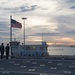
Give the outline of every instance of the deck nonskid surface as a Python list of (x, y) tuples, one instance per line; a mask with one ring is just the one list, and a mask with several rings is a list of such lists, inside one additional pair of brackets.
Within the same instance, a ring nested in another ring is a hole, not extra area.
[(0, 75), (14, 75), (12, 74), (17, 75), (75, 75), (75, 60), (57, 60), (43, 59), (12, 59), (8, 60), (2, 59), (4, 60), (0, 60)]

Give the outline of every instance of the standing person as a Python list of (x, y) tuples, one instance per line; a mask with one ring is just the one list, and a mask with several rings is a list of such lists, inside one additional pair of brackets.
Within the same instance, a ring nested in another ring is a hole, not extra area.
[(2, 43), (0, 47), (1, 53), (1, 59), (3, 59), (4, 55), (4, 43)]
[[(1, 54), (1, 45), (0, 47), (0, 56)], [(1, 59), (1, 55), (0, 57)]]
[(9, 55), (9, 48), (10, 50), (9, 44), (7, 44), (6, 49), (6, 59), (8, 59)]

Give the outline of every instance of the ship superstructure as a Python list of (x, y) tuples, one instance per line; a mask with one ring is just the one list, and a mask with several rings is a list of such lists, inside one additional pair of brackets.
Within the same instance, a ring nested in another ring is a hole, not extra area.
[(32, 44), (28, 45), (22, 45), (24, 44), (20, 45), (20, 42), (16, 41), (14, 41), (10, 43), (11, 45), (11, 52), (14, 57), (19, 56), (35, 56), (33, 57), (38, 56), (46, 56), (47, 54), (47, 46), (46, 42), (43, 42), (40, 44), (35, 45), (37, 44), (32, 45), (34, 44), (30, 45)]

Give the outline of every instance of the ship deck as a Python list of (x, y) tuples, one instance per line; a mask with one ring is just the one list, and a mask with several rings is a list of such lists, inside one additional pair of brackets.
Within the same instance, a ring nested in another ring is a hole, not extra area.
[(0, 75), (75, 75), (75, 60), (58, 60), (44, 59), (11, 59), (9, 60), (3, 59), (1, 60), (0, 61)]

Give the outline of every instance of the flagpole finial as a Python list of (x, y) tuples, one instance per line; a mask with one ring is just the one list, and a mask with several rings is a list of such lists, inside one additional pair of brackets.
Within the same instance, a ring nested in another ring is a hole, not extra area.
[(12, 15), (10, 15), (11, 20), (12, 19)]

